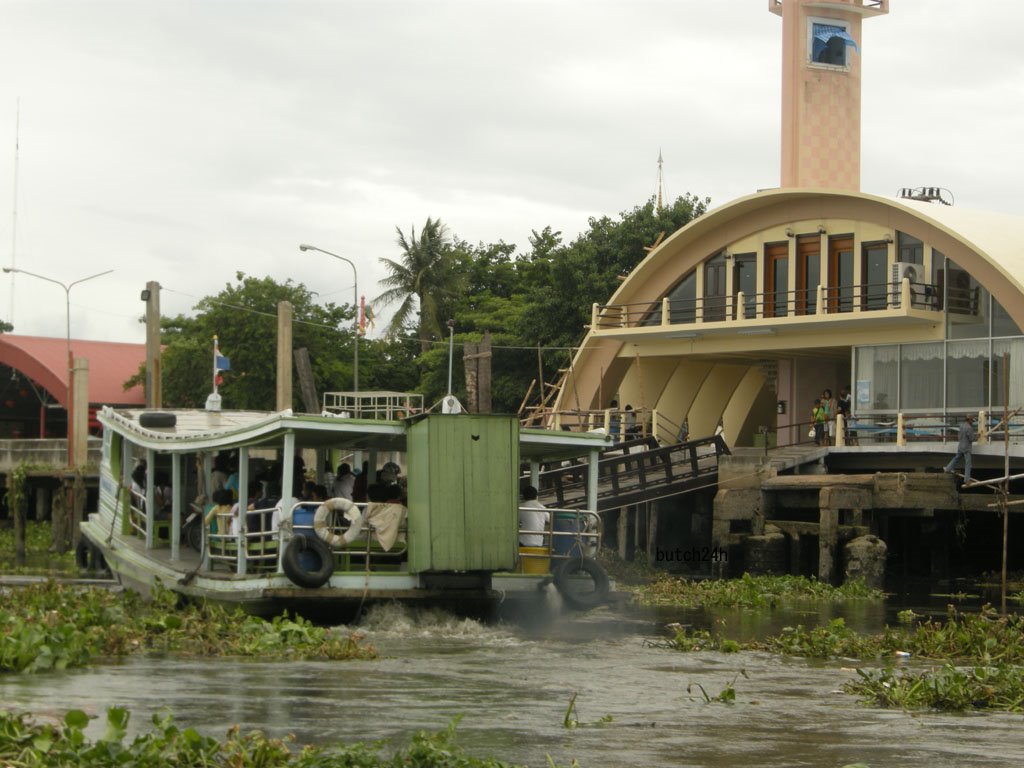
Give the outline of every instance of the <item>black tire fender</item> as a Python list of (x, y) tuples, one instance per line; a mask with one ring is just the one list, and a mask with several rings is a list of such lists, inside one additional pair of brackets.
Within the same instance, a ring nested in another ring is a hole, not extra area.
[[(282, 567), (285, 573), (292, 582), (298, 586), (306, 588), (319, 588), (329, 580), (334, 570), (334, 557), (328, 545), (318, 538), (302, 535), (292, 536), (284, 552), (282, 560)], [(300, 557), (304, 552), (317, 559), (319, 566), (312, 570), (307, 570), (301, 565)]]
[(146, 428), (168, 428), (176, 426), (176, 414), (171, 412), (157, 411), (144, 412), (139, 415), (139, 425)]
[[(587, 610), (604, 603), (608, 597), (610, 585), (608, 575), (597, 561), (589, 557), (571, 557), (558, 565), (553, 575), (555, 586), (565, 602), (574, 608), (581, 610)], [(581, 572), (587, 574), (593, 582), (593, 590), (588, 592), (580, 591), (574, 588), (572, 577)]]

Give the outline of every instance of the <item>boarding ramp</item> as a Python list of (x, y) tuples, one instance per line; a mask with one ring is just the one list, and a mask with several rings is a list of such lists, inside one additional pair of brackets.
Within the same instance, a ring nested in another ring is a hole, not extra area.
[[(604, 452), (599, 460), (596, 511), (605, 511), (678, 495), (700, 488), (713, 487), (717, 484), (719, 458), (731, 452), (720, 435), (664, 446), (649, 437), (620, 442)], [(546, 506), (568, 509), (595, 508), (587, 500), (588, 460), (582, 459), (547, 468), (539, 474), (539, 500)]]

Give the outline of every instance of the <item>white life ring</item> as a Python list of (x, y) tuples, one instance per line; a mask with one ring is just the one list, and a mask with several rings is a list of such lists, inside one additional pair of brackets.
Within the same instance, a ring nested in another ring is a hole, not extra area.
[[(317, 509), (314, 515), (313, 526), (316, 535), (329, 546), (338, 546), (345, 547), (357, 538), (362, 533), (363, 519), (358, 507), (350, 500), (338, 497), (326, 500)], [(342, 535), (335, 533), (332, 524), (332, 512), (341, 512), (351, 522), (348, 530)]]

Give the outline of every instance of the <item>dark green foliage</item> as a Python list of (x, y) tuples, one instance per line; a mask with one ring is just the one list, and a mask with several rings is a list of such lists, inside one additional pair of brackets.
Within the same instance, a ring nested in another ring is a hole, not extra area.
[(177, 607), (177, 596), (167, 591), (158, 591), (151, 602), (143, 602), (134, 592), (121, 594), (103, 589), (78, 588), (50, 583), (8, 591), (0, 615), (0, 671), (36, 672), (84, 665), (95, 658), (114, 657), (150, 650), (207, 656), (249, 656), (261, 658), (305, 658), (328, 659), (372, 658), (375, 650), (361, 643), (358, 637), (315, 626), (300, 618), (278, 617), (269, 621), (211, 605)]
[[(293, 307), (293, 348), (308, 348), (317, 390), (350, 388), (352, 377), (352, 329), (355, 307), (315, 303), (315, 296), (302, 284), (276, 282), (268, 277), (258, 279), (238, 271), (235, 284), (228, 284), (217, 295), (204, 298), (195, 305), (195, 316), (162, 317), (163, 365), (163, 400), (166, 407), (202, 407), (212, 389), (213, 337), (218, 335), (221, 353), (231, 361), (231, 371), (224, 373), (220, 390), (225, 408), (271, 410), (276, 406), (276, 359), (278, 302), (289, 301)], [(126, 386), (141, 381), (136, 376)]]
[(840, 602), (853, 599), (881, 600), (885, 595), (881, 591), (867, 588), (862, 581), (852, 581), (839, 587), (804, 576), (752, 576), (746, 573), (739, 579), (693, 580), (659, 573), (650, 583), (634, 587), (632, 591), (639, 602), (649, 605), (766, 607), (786, 602), (810, 601), (819, 602)]
[(842, 690), (860, 697), (864, 704), (888, 708), (919, 709), (935, 709), (951, 711), (989, 710), (1015, 712), (1024, 712), (1024, 668), (1014, 665), (980, 666), (962, 669), (948, 664), (936, 670), (896, 670), (889, 668), (878, 670), (857, 670), (858, 679), (845, 684)]
[(464, 754), (455, 743), (455, 721), (444, 731), (432, 734), (420, 732), (413, 736), (409, 745), (398, 750), (390, 757), (382, 755), (384, 745), (358, 743), (319, 747), (295, 747), (293, 737), (282, 739), (270, 738), (259, 730), (243, 734), (237, 726), (232, 728), (221, 741), (204, 735), (192, 728), (179, 729), (170, 716), (153, 715), (151, 729), (129, 742), (125, 741), (129, 719), (127, 710), (113, 706), (107, 713), (106, 731), (100, 739), (92, 740), (83, 733), (91, 718), (80, 710), (69, 710), (59, 724), (36, 724), (25, 715), (0, 712), (0, 764), (14, 768), (112, 768), (119, 766), (162, 768), (229, 766), (233, 768), (390, 768), (503, 768), (509, 764), (489, 758), (480, 759)]

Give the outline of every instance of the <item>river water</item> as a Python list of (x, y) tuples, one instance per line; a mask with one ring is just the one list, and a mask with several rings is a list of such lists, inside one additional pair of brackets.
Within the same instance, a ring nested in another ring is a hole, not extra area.
[[(666, 620), (724, 623), (732, 636), (760, 635), (790, 623), (813, 624), (844, 612), (851, 625), (877, 630), (886, 616), (878, 604), (844, 609), (675, 615), (603, 609), (588, 614), (515, 625), (487, 625), (441, 613), (386, 606), (373, 609), (358, 630), (383, 654), (379, 660), (348, 662), (263, 662), (246, 660), (139, 657), (82, 670), (0, 677), (0, 705), (54, 717), (74, 707), (98, 715), (115, 703), (131, 709), (133, 728), (145, 729), (153, 712), (170, 711), (178, 722), (219, 737), (234, 723), (278, 736), (293, 732), (300, 743), (385, 739), (403, 743), (417, 730), (441, 730), (459, 714), (458, 741), (471, 752), (531, 766), (547, 766), (547, 754), (562, 765), (576, 758), (582, 766), (841, 766), (858, 761), (873, 766), (1019, 766), (1024, 755), (1024, 716), (915, 713), (866, 708), (838, 688), (855, 675), (852, 662), (817, 663), (760, 653), (681, 653), (650, 646), (667, 636)], [(692, 684), (700, 683), (712, 697), (735, 679), (736, 704), (707, 703)], [(574, 692), (580, 727), (570, 730), (562, 726), (566, 708)]]

